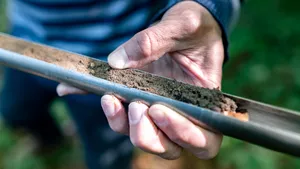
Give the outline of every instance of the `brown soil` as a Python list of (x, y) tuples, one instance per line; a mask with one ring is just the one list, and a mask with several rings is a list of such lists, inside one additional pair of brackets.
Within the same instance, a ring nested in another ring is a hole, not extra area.
[(173, 80), (157, 76), (138, 70), (132, 69), (120, 70), (112, 69), (107, 63), (101, 62), (90, 62), (89, 66), (90, 74), (100, 78), (108, 80), (116, 83), (125, 85), (131, 88), (134, 88), (166, 97), (195, 105), (213, 110), (219, 112), (235, 112), (237, 107), (234, 101), (230, 99), (225, 97), (219, 90), (215, 89), (212, 90), (198, 87)]
[(33, 45), (24, 41), (18, 41), (13, 38), (9, 38), (5, 36), (0, 36), (0, 44), (1, 48), (12, 51), (53, 64), (57, 65), (64, 68), (86, 74), (90, 74), (94, 76), (120, 84), (126, 85), (127, 87), (134, 88), (166, 97), (191, 104), (215, 111), (224, 113), (226, 115), (234, 117), (244, 121), (248, 121), (248, 114), (244, 111), (238, 112), (238, 108), (235, 102), (229, 98), (224, 96), (218, 89), (212, 89), (214, 90), (199, 87), (183, 83), (173, 80), (154, 75), (138, 70), (133, 69), (119, 70), (112, 69), (107, 63), (95, 60), (87, 57), (83, 57), (79, 55), (65, 52), (52, 48), (37, 45)]

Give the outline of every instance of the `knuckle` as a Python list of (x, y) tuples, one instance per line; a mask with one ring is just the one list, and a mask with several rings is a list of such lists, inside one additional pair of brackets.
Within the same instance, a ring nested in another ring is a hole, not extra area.
[(116, 124), (115, 124), (111, 122), (112, 123), (109, 123), (110, 128), (114, 131), (120, 133), (124, 132), (123, 131), (123, 130), (120, 125)]
[(146, 149), (148, 147), (148, 143), (146, 141), (139, 137), (138, 138), (134, 138), (130, 137), (130, 139), (133, 145), (137, 147), (142, 149)]
[(181, 151), (176, 152), (172, 153), (166, 152), (167, 153), (157, 154), (162, 158), (163, 158), (167, 160), (174, 160), (178, 159), (181, 155)]
[(175, 134), (170, 136), (170, 139), (174, 142), (180, 145), (184, 145), (188, 144), (189, 138), (190, 137), (186, 134), (184, 133), (186, 132), (182, 132), (182, 133)]
[(149, 33), (150, 32), (144, 31), (137, 33), (136, 36), (136, 41), (137, 45), (139, 48), (139, 50), (140, 54), (144, 56), (145, 57), (150, 57), (152, 53), (151, 44), (151, 39)]
[(182, 29), (183, 29), (182, 31), (186, 34), (194, 34), (198, 31), (200, 26), (201, 26), (201, 19), (198, 14), (191, 10), (186, 10), (184, 11), (183, 11), (182, 15), (181, 15), (184, 22), (183, 21)]
[(122, 121), (121, 122), (118, 120), (113, 121), (109, 120), (109, 125), (112, 130), (118, 133), (128, 135), (128, 131), (129, 131), (128, 125), (126, 125), (126, 122)]

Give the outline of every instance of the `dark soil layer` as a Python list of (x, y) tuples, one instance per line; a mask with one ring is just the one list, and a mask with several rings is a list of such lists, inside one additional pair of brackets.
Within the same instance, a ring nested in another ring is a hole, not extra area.
[(95, 76), (101, 78), (117, 83), (125, 85), (131, 88), (134, 88), (166, 97), (195, 105), (213, 110), (219, 112), (236, 112), (237, 106), (234, 101), (224, 96), (220, 91), (216, 89), (210, 90), (211, 89), (202, 88), (168, 79), (157, 76), (137, 70), (133, 69), (119, 70), (113, 69), (106, 63), (98, 63), (92, 62), (89, 64), (90, 74)]

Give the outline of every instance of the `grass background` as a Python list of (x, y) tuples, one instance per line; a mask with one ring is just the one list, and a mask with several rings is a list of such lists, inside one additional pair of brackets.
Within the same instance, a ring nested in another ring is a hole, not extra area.
[[(244, 4), (239, 22), (230, 37), (230, 60), (224, 65), (223, 91), (263, 102), (295, 110), (300, 111), (300, 77), (298, 74), (300, 71), (300, 24), (298, 24), (300, 19), (299, 1), (289, 0), (251, 0)], [(45, 155), (39, 156), (32, 153), (30, 147), (34, 146), (24, 134), (13, 132), (6, 128), (0, 123), (0, 169), (20, 169), (75, 168), (84, 168), (81, 149), (77, 139), (72, 130), (72, 122), (67, 115), (67, 109), (63, 102), (56, 100), (51, 108), (54, 115), (60, 123), (62, 128), (66, 129), (70, 141), (68, 145), (63, 146), (50, 155)], [(287, 168), (296, 169), (300, 168), (300, 159), (272, 151), (231, 138), (225, 137), (220, 153), (215, 159), (206, 162), (197, 160), (186, 154), (181, 160), (169, 163), (157, 158), (138, 152), (135, 159), (135, 168), (163, 168), (176, 164), (177, 168), (238, 169), (250, 169), (254, 168), (273, 169), (283, 169)], [(4, 0), (0, 0), (0, 32), (6, 31), (7, 22), (5, 15), (5, 4)], [(160, 167), (156, 165), (161, 163)]]

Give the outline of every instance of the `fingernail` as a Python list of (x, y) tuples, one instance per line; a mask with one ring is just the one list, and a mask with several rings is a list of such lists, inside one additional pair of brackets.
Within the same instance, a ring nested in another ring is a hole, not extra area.
[(118, 48), (108, 56), (108, 62), (110, 66), (117, 69), (121, 69), (128, 68), (128, 62), (129, 60), (124, 47), (123, 48), (122, 46)]
[(147, 111), (148, 107), (145, 105), (140, 103), (134, 102), (130, 104), (129, 105), (129, 123), (132, 125), (139, 123), (145, 112)]
[(57, 91), (58, 96), (63, 96), (71, 94), (87, 94), (87, 92), (72, 86), (70, 86), (66, 84), (59, 84), (57, 87), (56, 91)]
[(150, 110), (149, 113), (150, 116), (156, 125), (161, 127), (163, 126), (167, 126), (168, 124), (168, 123), (165, 117), (165, 113), (160, 109), (156, 108), (154, 108)]
[(115, 110), (115, 104), (114, 99), (113, 97), (109, 95), (106, 95), (102, 97), (101, 100), (101, 105), (104, 112), (107, 117), (111, 117), (115, 115), (116, 111)]
[(64, 85), (60, 84), (57, 86), (57, 90), (56, 88), (58, 96), (62, 97), (62, 96), (66, 95), (66, 93), (67, 87)]

